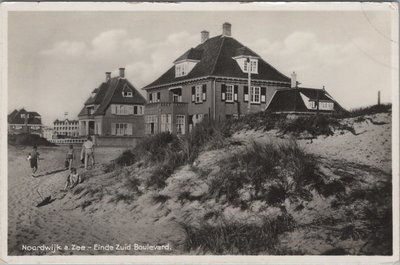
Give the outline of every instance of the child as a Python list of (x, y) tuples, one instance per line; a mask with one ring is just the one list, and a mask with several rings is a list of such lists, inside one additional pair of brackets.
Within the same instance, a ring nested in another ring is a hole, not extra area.
[(79, 174), (77, 172), (76, 168), (71, 168), (70, 170), (70, 174), (68, 175), (66, 183), (65, 188), (64, 190), (71, 189), (77, 185), (77, 184), (81, 182), (81, 178)]
[(38, 168), (39, 153), (37, 151), (37, 145), (33, 146), (33, 151), (30, 153), (29, 154), (27, 159), (30, 161), (30, 165), (32, 169), (32, 177), (35, 177), (35, 174)]
[(70, 144), (69, 149), (66, 155), (66, 161), (68, 162), (68, 166), (69, 170), (71, 170), (73, 161), (75, 160), (75, 155), (73, 147), (73, 145), (71, 145)]

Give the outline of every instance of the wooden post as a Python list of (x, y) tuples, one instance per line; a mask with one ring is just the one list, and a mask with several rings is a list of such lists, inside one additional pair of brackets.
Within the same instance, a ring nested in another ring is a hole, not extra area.
[(251, 112), (251, 91), (252, 93), (251, 84), (251, 62), (250, 57), (247, 58), (248, 66), (247, 64), (248, 78), (248, 114), (252, 113)]
[(378, 91), (378, 107), (380, 104), (380, 91)]

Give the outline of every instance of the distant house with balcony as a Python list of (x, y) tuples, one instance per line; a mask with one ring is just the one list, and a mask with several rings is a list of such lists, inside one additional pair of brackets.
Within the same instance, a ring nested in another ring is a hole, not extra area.
[(77, 120), (68, 120), (70, 119), (60, 120), (56, 119), (53, 123), (53, 127), (54, 131), (53, 134), (59, 137), (61, 136), (64, 137), (78, 137), (79, 135), (79, 121)]
[[(184, 134), (204, 118), (209, 118), (217, 121), (241, 116), (250, 112), (264, 111), (276, 90), (291, 88), (291, 79), (280, 72), (265, 61), (257, 54), (239, 42), (231, 36), (231, 27), (230, 23), (224, 23), (222, 29), (222, 35), (210, 38), (207, 31), (201, 31), (201, 43), (196, 47), (188, 50), (174, 61), (172, 67), (162, 75), (144, 88), (147, 93), (148, 104), (146, 105), (145, 118), (146, 134), (153, 134), (164, 131), (169, 131)], [(249, 70), (251, 75), (251, 87), (248, 86)]]
[(146, 100), (125, 77), (125, 68), (119, 68), (119, 76), (111, 77), (111, 72), (106, 72), (106, 79), (100, 86), (92, 91), (91, 95), (86, 101), (78, 116), (79, 120), (79, 136), (95, 135), (97, 139), (102, 139), (103, 142), (107, 141), (107, 143), (120, 145), (124, 143), (127, 138), (140, 137), (144, 137), (144, 107)]
[(42, 130), (43, 124), (42, 126), (41, 116), (37, 112), (33, 111), (28, 111), (23, 108), (19, 110), (15, 110), (8, 115), (8, 134), (15, 134), (28, 133), (33, 134), (42, 135)]

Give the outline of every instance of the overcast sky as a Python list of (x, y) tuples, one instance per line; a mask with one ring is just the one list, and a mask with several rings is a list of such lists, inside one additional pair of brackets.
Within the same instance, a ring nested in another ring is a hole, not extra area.
[(322, 88), (323, 85), (334, 98), (347, 109), (377, 103), (377, 90), (381, 91), (383, 102), (391, 102), (391, 83), (392, 75), (398, 75), (398, 69), (391, 68), (391, 13), (380, 11), (344, 11), (330, 12), (290, 11), (178, 12), (167, 11), (157, 12), (144, 11), (128, 12), (61, 12), (10, 12), (8, 24), (8, 112), (21, 107), (41, 113), (44, 123), (48, 125), (57, 118), (64, 118), (64, 113), (69, 112), (68, 118), (75, 118), (92, 90), (100, 85), (105, 78), (104, 72), (112, 71), (115, 76), (119, 67), (126, 67), (126, 76), (137, 89), (141, 89), (167, 70), (175, 59), (188, 49), (200, 43), (200, 31), (208, 30), (211, 37), (221, 34), (223, 22), (232, 23), (232, 36), (243, 44), (248, 46), (281, 72), (289, 76), (292, 71), (296, 71), (302, 86)]

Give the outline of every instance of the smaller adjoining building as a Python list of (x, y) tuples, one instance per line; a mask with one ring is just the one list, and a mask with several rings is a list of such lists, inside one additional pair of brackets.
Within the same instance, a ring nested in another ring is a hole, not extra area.
[(66, 119), (64, 120), (60, 120), (56, 119), (53, 123), (54, 129), (54, 133), (58, 138), (59, 136), (66, 137), (78, 137), (79, 135), (79, 121), (77, 120), (70, 120)]
[(346, 111), (343, 107), (342, 108), (325, 89), (310, 88), (298, 87), (294, 87), (294, 88), (278, 90), (274, 93), (266, 109), (266, 111), (277, 113), (300, 114), (309, 114), (316, 113), (327, 114), (341, 112)]
[(146, 100), (137, 90), (125, 77), (125, 68), (119, 68), (119, 76), (111, 77), (111, 72), (106, 72), (106, 76), (105, 81), (101, 83), (99, 87), (93, 90), (91, 95), (86, 101), (78, 116), (79, 118), (79, 136), (94, 136), (96, 144), (101, 145), (134, 145), (138, 138), (144, 137), (144, 111)]
[(26, 133), (33, 134), (42, 135), (42, 130), (43, 124), (42, 126), (41, 116), (37, 112), (33, 111), (28, 111), (23, 108), (19, 110), (15, 110), (8, 115), (8, 134), (19, 134)]

